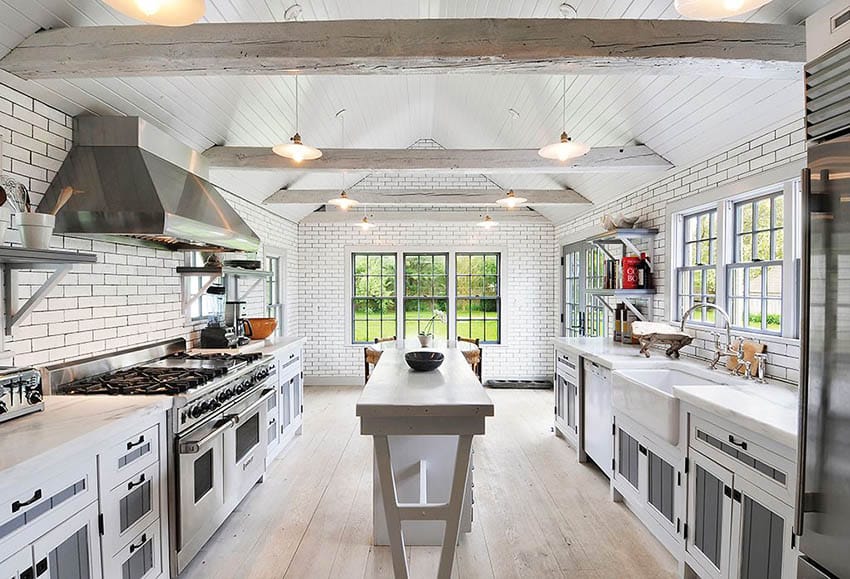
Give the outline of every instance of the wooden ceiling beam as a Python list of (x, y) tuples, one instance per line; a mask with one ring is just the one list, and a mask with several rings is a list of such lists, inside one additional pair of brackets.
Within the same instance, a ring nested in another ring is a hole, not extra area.
[(805, 27), (757, 23), (672, 20), (581, 19), (414, 19), (406, 20), (362, 20), (254, 23), (205, 23), (176, 28), (151, 26), (110, 26), (62, 28), (34, 33), (0, 61), (0, 68), (25, 79), (153, 76), (331, 74), (336, 75), (482, 73), (598, 74), (630, 73), (722, 76), (752, 78), (799, 78), (805, 58)]
[(328, 172), (405, 173), (502, 174), (542, 174), (661, 171), (671, 168), (671, 163), (644, 145), (618, 147), (596, 147), (584, 156), (562, 163), (540, 157), (536, 149), (323, 149), (323, 156), (317, 160), (298, 162), (274, 154), (269, 147), (213, 147), (204, 153), (211, 167), (262, 170), (283, 170), (302, 173)]
[[(376, 206), (411, 205), (431, 205), (478, 206), (495, 205), (497, 200), (505, 197), (505, 191), (496, 189), (429, 189), (391, 190), (359, 190), (355, 188), (347, 191), (349, 196), (363, 205)], [(538, 190), (514, 189), (516, 196), (526, 198), (529, 206), (554, 205), (572, 205), (589, 204), (590, 201), (572, 189), (554, 190)], [(263, 204), (308, 204), (315, 205), (326, 204), (328, 200), (338, 196), (340, 190), (307, 190), (281, 189), (264, 200)]]

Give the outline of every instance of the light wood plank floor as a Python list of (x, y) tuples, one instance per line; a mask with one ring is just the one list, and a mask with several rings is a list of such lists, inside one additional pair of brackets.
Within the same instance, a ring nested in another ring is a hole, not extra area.
[[(597, 469), (576, 463), (574, 451), (552, 433), (552, 391), (489, 390), (496, 407), (496, 417), (488, 420), (486, 437), (475, 437), (475, 516), (472, 534), (463, 535), (458, 548), (454, 576), (461, 578), (655, 578), (676, 576), (675, 561), (623, 505), (610, 502), (607, 480)], [(361, 436), (354, 410), (360, 389), (349, 387), (313, 387), (305, 390), (305, 432), (272, 465), (263, 484), (256, 487), (180, 577), (185, 579), (286, 578), (299, 579), (393, 577), (389, 548), (371, 546), (372, 461), (370, 437)], [(435, 577), (440, 548), (416, 547), (408, 549), (411, 578)]]

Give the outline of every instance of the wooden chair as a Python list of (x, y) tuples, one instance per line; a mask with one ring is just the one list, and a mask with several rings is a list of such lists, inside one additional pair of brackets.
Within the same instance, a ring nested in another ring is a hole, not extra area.
[(483, 384), (482, 375), (482, 352), (480, 346), (480, 339), (465, 338), (458, 336), (458, 342), (464, 342), (473, 344), (476, 346), (476, 350), (463, 351), (464, 356), (478, 378)]
[[(368, 381), (373, 366), (377, 364), (382, 352), (367, 346), (364, 349), (364, 368), (365, 378), (364, 383)], [(385, 338), (375, 338), (374, 343), (376, 344), (384, 342), (394, 341), (397, 339), (396, 336)]]

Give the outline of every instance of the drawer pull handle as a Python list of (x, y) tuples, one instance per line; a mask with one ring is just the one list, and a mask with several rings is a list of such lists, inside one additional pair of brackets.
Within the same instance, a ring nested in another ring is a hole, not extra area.
[(146, 478), (144, 472), (142, 475), (141, 473), (139, 480), (135, 482), (133, 481), (129, 482), (127, 486), (128, 490), (131, 490), (135, 487), (141, 485), (145, 482)]
[(42, 498), (42, 489), (37, 489), (29, 500), (25, 501), (16, 501), (12, 503), (11, 508), (12, 513), (16, 513), (23, 508), (30, 505), (34, 503)]
[(747, 450), (747, 443), (744, 441), (736, 441), (734, 436), (733, 435), (729, 435), (728, 439), (729, 443), (730, 443), (743, 449), (743, 450)]
[(140, 542), (137, 544), (131, 544), (129, 548), (129, 552), (132, 554), (135, 551), (141, 548), (147, 543), (147, 539), (146, 534), (143, 534), (140, 539)]
[(144, 435), (141, 435), (138, 440), (139, 441), (133, 442), (128, 442), (126, 446), (127, 446), (127, 450), (130, 450), (136, 446), (138, 446), (144, 443), (145, 439)]

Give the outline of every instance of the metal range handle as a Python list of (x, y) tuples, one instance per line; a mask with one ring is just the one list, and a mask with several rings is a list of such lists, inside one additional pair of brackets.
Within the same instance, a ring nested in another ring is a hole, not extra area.
[(194, 454), (200, 452), (200, 448), (202, 447), (226, 430), (235, 426), (238, 422), (238, 416), (232, 415), (224, 418), (224, 422), (217, 428), (205, 436), (198, 440), (182, 442), (178, 445), (179, 454)]
[(797, 480), (793, 529), (795, 535), (802, 536), (804, 528), (804, 506), (807, 442), (807, 429), (809, 349), (809, 325), (810, 281), (807, 273), (810, 266), (811, 237), (810, 220), (811, 169), (803, 168), (801, 178), (801, 212), (802, 216), (801, 225), (802, 248), (801, 265), (801, 288), (800, 337), (798, 433)]

